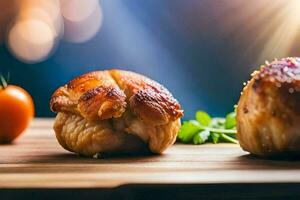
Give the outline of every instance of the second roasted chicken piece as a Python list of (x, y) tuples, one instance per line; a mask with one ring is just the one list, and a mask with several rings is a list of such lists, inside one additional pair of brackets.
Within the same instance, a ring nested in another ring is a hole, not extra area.
[(180, 127), (180, 118), (183, 114), (179, 103), (173, 97), (168, 90), (156, 82), (146, 77), (133, 72), (118, 70), (111, 70), (107, 71), (97, 71), (82, 75), (71, 81), (66, 85), (61, 87), (53, 94), (50, 104), (53, 111), (58, 113), (55, 121), (54, 128), (59, 143), (66, 149), (87, 156), (92, 156), (98, 153), (117, 152), (135, 152), (147, 147), (154, 153), (160, 153), (175, 142), (178, 131)]
[(261, 70), (255, 72), (243, 91), (238, 104), (237, 115), (237, 123), (238, 137), (241, 147), (245, 150), (257, 155), (264, 156), (283, 154), (300, 153), (300, 58), (286, 58), (281, 60), (276, 60), (261, 67)]

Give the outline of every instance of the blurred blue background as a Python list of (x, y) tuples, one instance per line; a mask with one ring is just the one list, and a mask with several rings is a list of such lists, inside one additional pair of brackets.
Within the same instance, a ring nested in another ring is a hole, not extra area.
[(100, 2), (103, 14), (103, 25), (95, 37), (85, 43), (77, 44), (71, 43), (61, 40), (55, 52), (45, 61), (34, 64), (26, 64), (17, 60), (7, 49), (4, 44), (0, 46), (0, 71), (4, 74), (9, 71), (11, 75), (11, 83), (22, 86), (34, 97), (37, 117), (54, 116), (49, 109), (49, 100), (54, 90), (80, 74), (95, 70), (102, 70), (112, 68), (131, 70), (146, 75), (159, 82), (169, 89), (182, 105), (186, 119), (193, 117), (196, 110), (200, 109), (205, 110), (215, 116), (221, 116), (230, 111), (237, 102), (242, 88), (242, 83), (248, 79), (250, 73), (267, 59), (272, 59), (276, 56), (285, 56), (287, 53), (297, 55), (299, 46), (290, 48), (288, 52), (278, 52), (267, 54), (262, 59), (262, 49), (268, 44), (269, 34), (258, 36), (265, 28), (273, 13), (266, 13), (262, 20), (256, 20), (259, 12), (264, 12), (268, 1), (256, 1), (252, 3), (245, 1), (234, 0), (230, 1), (204, 0), (153, 0), (149, 1), (127, 0), (104, 0)]

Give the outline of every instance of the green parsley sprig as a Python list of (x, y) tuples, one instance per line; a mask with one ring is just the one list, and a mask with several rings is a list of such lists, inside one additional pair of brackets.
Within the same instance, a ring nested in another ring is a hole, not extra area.
[(207, 113), (203, 111), (198, 111), (195, 116), (194, 120), (185, 121), (181, 127), (178, 136), (178, 140), (184, 143), (202, 144), (206, 142), (211, 142), (215, 144), (221, 142), (238, 143), (236, 136), (237, 131), (236, 130), (236, 106), (233, 112), (227, 114), (225, 118), (219, 118), (217, 117), (213, 118)]

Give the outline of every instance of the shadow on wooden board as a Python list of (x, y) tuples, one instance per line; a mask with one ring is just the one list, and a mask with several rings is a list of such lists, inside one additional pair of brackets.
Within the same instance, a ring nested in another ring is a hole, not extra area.
[(126, 185), (111, 189), (102, 189), (98, 188), (86, 189), (0, 189), (0, 200), (22, 199), (31, 200), (35, 199), (50, 200), (63, 200), (70, 199), (74, 200), (85, 199), (141, 199), (145, 200), (152, 199), (169, 199), (173, 200), (182, 199), (186, 200), (191, 199), (226, 199), (224, 200), (243, 199), (249, 200), (256, 199), (300, 199), (300, 184), (287, 183), (281, 184), (275, 184), (223, 184), (185, 185)]

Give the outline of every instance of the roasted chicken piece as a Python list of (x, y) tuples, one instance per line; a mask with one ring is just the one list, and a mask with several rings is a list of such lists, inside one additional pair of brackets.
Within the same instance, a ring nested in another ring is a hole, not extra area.
[(272, 62), (262, 66), (260, 70), (253, 73), (252, 78), (244, 88), (239, 101), (237, 111), (237, 126), (239, 143), (244, 150), (256, 155), (263, 156), (272, 156), (282, 154), (292, 154), (300, 152), (300, 58), (285, 58), (280, 60), (276, 60)]
[(85, 74), (71, 81), (54, 92), (50, 104), (52, 111), (58, 113), (55, 121), (54, 128), (59, 143), (66, 149), (73, 152), (87, 156), (92, 156), (98, 153), (108, 153), (137, 152), (147, 147), (154, 153), (161, 153), (175, 142), (178, 131), (180, 127), (180, 119), (183, 114), (180, 104), (173, 97), (168, 90), (156, 82), (146, 77), (133, 72), (118, 70), (110, 70), (108, 71), (97, 71)]

